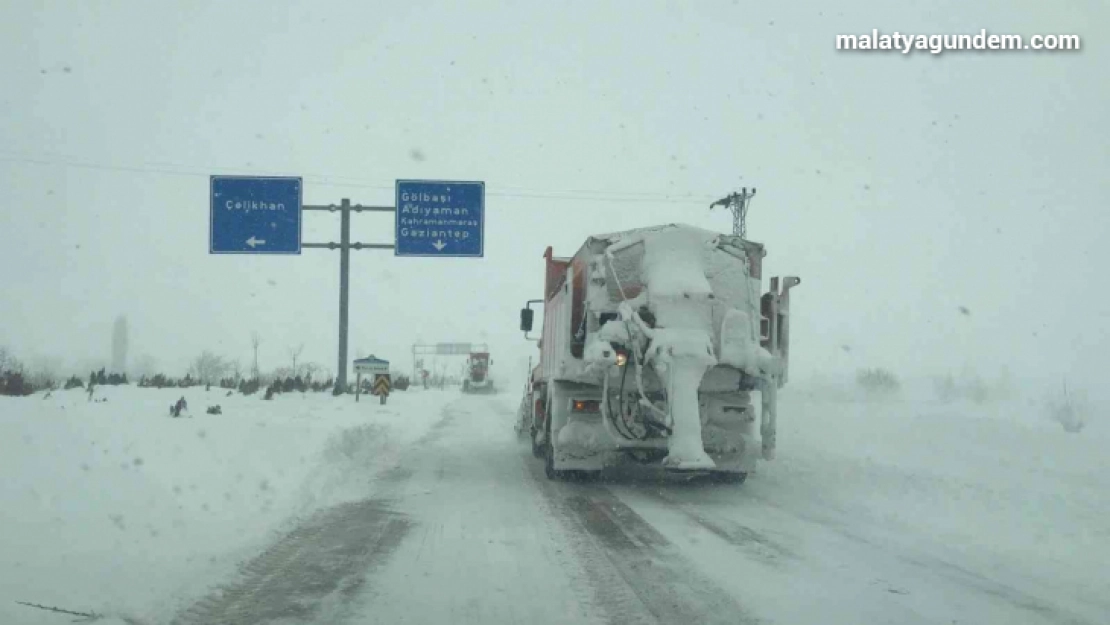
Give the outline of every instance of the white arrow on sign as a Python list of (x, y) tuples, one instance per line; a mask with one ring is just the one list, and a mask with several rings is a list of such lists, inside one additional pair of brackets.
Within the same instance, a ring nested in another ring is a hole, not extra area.
[(252, 249), (259, 245), (263, 245), (267, 242), (261, 239), (257, 239), (252, 235), (246, 242)]
[(447, 245), (440, 240), (437, 240), (433, 245), (437, 251), (442, 251), (446, 246)]

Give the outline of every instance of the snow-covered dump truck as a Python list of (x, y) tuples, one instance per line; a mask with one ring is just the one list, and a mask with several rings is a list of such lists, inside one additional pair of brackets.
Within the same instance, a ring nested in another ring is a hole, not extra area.
[(493, 392), (493, 382), (489, 373), (489, 368), (492, 363), (489, 352), (473, 352), (469, 354), (466, 366), (466, 371), (462, 389), (464, 393), (488, 393)]
[[(589, 237), (573, 258), (558, 258), (547, 247), (544, 300), (530, 300), (521, 312), (521, 328), (527, 339), (534, 323), (533, 304), (544, 304), (540, 362), (531, 373), (522, 407), (522, 422), (528, 424), (534, 453), (544, 458), (548, 478), (589, 477), (605, 467), (632, 462), (685, 472), (708, 473), (727, 481), (742, 482), (759, 457), (771, 461), (775, 448), (777, 390), (785, 384), (788, 370), (790, 289), (801, 282), (795, 277), (770, 278), (769, 291), (761, 295), (761, 265), (766, 253), (762, 244), (685, 225), (673, 224)], [(754, 436), (756, 412), (749, 393), (759, 391), (761, 402), (759, 437)]]

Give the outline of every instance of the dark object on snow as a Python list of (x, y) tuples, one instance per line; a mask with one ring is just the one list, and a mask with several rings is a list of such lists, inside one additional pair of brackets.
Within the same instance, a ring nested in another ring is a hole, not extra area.
[(233, 393), (233, 391), (228, 391), (225, 396), (230, 397)]
[(86, 618), (81, 620), (98, 620), (104, 616), (96, 613), (91, 613), (72, 611), (60, 608), (19, 601), (16, 601), (17, 604), (52, 612), (84, 617)]
[(219, 404), (213, 406), (209, 406), (206, 411), (207, 414), (212, 414), (217, 415), (222, 414), (222, 410)]
[(187, 403), (183, 396), (171, 407), (171, 415), (174, 417), (179, 417), (182, 410), (187, 410)]

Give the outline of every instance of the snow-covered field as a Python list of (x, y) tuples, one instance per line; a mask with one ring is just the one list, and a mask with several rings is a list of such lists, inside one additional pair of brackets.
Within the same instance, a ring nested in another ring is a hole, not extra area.
[[(80, 390), (19, 399), (0, 398), (0, 554), (0, 623), (57, 623), (66, 617), (15, 605), (16, 600), (135, 617), (143, 623), (163, 623), (238, 574), (237, 565), (268, 549), (317, 511), (342, 502), (362, 502), (364, 509), (340, 509), (346, 516), (292, 544), (351, 544), (339, 530), (354, 517), (380, 525), (365, 530), (380, 546), (348, 562), (318, 561), (328, 571), (354, 562), (361, 569), (342, 610), (322, 609), (312, 622), (509, 623), (618, 622), (917, 623), (1106, 623), (1110, 614), (1105, 571), (1110, 552), (1110, 428), (1107, 414), (1094, 414), (1082, 433), (1068, 433), (1047, 417), (1039, 400), (940, 403), (929, 399), (870, 401), (805, 392), (798, 384), (781, 396), (778, 455), (741, 486), (659, 483), (631, 475), (601, 484), (551, 483), (512, 429), (518, 399), (513, 393), (477, 398), (453, 390), (395, 393), (387, 406), (318, 394), (278, 396), (273, 402), (193, 389), (184, 392), (193, 418), (170, 419), (167, 408), (183, 391), (103, 387), (107, 403), (89, 403)], [(307, 555), (284, 558), (281, 570), (241, 582), (255, 602), (279, 597), (282, 584), (301, 583), (294, 569)], [(207, 605), (208, 614), (254, 609), (246, 599)], [(225, 414), (205, 415), (204, 407), (216, 402)]]
[[(321, 507), (365, 495), (371, 475), (426, 430), (455, 392), (396, 392), (385, 407), (374, 397), (335, 399), (328, 393), (280, 394), (271, 401), (200, 388), (164, 390), (100, 386), (95, 395), (108, 401), (91, 404), (81, 389), (54, 392), (51, 397), (0, 398), (0, 555), (0, 623), (57, 623), (63, 617), (14, 604), (22, 601), (102, 613), (116, 612), (157, 623), (181, 603), (232, 574), (238, 561), (253, 554), (302, 517)], [(169, 405), (184, 395), (190, 418), (169, 418)], [(220, 404), (223, 415), (207, 415), (206, 406)]]

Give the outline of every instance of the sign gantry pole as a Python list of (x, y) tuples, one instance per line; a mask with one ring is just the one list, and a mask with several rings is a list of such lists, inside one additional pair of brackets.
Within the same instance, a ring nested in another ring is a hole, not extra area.
[[(423, 257), (484, 257), (484, 182), (425, 180), (396, 180), (396, 206), (361, 206), (344, 197), (339, 205), (303, 205), (303, 180), (299, 177), (260, 176), (215, 176), (210, 176), (210, 213), (209, 254), (300, 255), (302, 249), (340, 250), (340, 287), (337, 373), (334, 392), (337, 396), (347, 390), (350, 249), (391, 249), (396, 256)], [(350, 242), (350, 216), (351, 212), (389, 212), (395, 214), (395, 244)], [(302, 243), (302, 211), (340, 211), (340, 243)], [(388, 393), (388, 378), (384, 383)]]
[(394, 249), (394, 244), (350, 243), (350, 212), (393, 212), (396, 208), (389, 206), (372, 206), (352, 205), (348, 198), (343, 198), (339, 205), (307, 205), (302, 208), (306, 211), (317, 211), (340, 212), (340, 243), (303, 243), (302, 248), (340, 250), (340, 281), (337, 373), (334, 394), (339, 395), (347, 389), (347, 369), (349, 313), (349, 285), (350, 249)]

